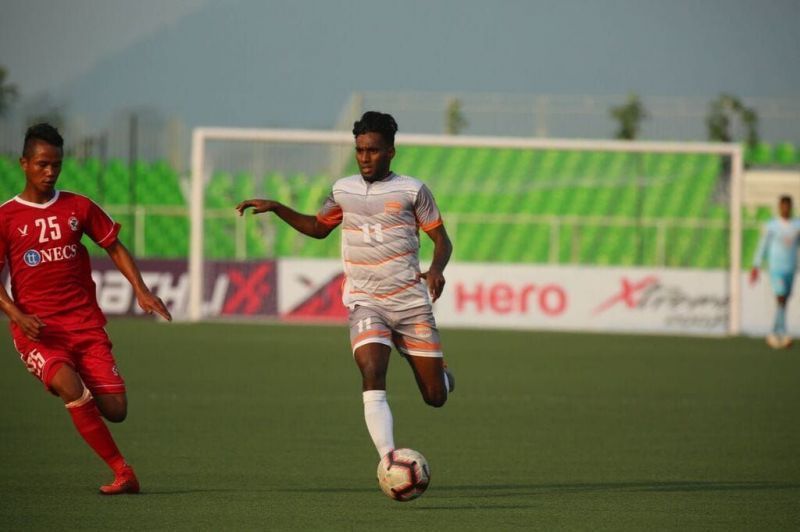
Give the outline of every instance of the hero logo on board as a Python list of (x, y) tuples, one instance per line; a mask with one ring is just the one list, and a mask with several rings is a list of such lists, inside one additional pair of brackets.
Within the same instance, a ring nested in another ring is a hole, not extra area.
[(546, 284), (538, 285), (530, 283), (519, 286), (504, 282), (485, 283), (481, 282), (474, 283), (458, 282), (455, 288), (455, 305), (457, 313), (470, 312), (505, 315), (510, 314), (527, 314), (531, 312), (538, 312), (546, 316), (553, 317), (561, 315), (567, 310), (568, 304), (567, 292), (564, 287), (557, 284)]

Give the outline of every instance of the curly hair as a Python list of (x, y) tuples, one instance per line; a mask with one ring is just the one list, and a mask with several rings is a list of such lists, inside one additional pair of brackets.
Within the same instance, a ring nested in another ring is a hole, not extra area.
[(361, 119), (355, 122), (353, 128), (352, 132), (355, 137), (366, 133), (379, 133), (389, 145), (394, 146), (395, 135), (398, 129), (397, 123), (391, 115), (375, 111), (367, 111), (362, 115)]

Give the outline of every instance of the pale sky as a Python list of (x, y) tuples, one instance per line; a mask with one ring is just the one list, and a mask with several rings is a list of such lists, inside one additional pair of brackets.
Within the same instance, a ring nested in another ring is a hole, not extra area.
[(168, 26), (187, 14), (208, 4), (210, 0), (66, 0), (3, 0), (0, 22), (0, 63), (10, 71), (11, 79), (26, 93), (53, 91), (85, 73), (101, 59), (125, 49), (156, 31)]
[(296, 0), (1, 0), (0, 63), (8, 68), (11, 79), (27, 99), (44, 93), (100, 125), (116, 110), (132, 106), (151, 106), (190, 124), (330, 127), (351, 92), (398, 90), (590, 95), (625, 94), (633, 90), (645, 96), (682, 96), (710, 98), (725, 90), (743, 96), (800, 98), (800, 0)]

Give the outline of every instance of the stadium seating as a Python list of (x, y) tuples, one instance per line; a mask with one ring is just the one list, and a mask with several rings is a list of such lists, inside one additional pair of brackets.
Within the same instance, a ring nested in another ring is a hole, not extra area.
[(789, 167), (800, 165), (800, 154), (795, 146), (789, 142), (782, 142), (773, 146), (764, 142), (760, 142), (755, 147), (745, 146), (745, 163), (751, 166), (760, 166)]
[[(455, 258), (460, 261), (549, 262), (614, 265), (656, 265), (662, 260), (669, 266), (712, 268), (727, 264), (727, 208), (719, 188), (720, 159), (714, 156), (687, 154), (635, 154), (595, 152), (404, 146), (398, 153), (393, 166), (410, 175), (424, 176), (434, 193), (456, 243)], [(116, 159), (104, 164), (94, 158), (83, 161), (66, 158), (59, 187), (91, 196), (123, 223), (122, 239), (142, 257), (185, 257), (188, 252), (189, 223), (186, 214), (185, 181), (165, 163), (137, 163), (132, 168)], [(215, 259), (275, 256), (339, 257), (339, 238), (321, 241), (305, 238), (272, 217), (235, 217), (232, 206), (245, 197), (267, 196), (289, 204), (304, 212), (316, 212), (329, 191), (331, 176), (272, 173), (261, 176), (215, 172), (207, 186), (206, 257)], [(750, 164), (797, 165), (799, 153), (791, 143), (761, 144), (745, 153)], [(758, 223), (772, 216), (770, 207), (744, 211), (743, 257), (748, 264), (759, 236)], [(0, 156), (0, 195), (9, 198), (20, 190), (24, 177), (15, 159)], [(426, 237), (421, 239), (423, 258), (429, 258), (433, 249)], [(144, 216), (136, 225), (131, 205), (136, 205)], [(670, 221), (658, 230), (652, 221)], [(90, 245), (93, 254), (103, 252)], [(710, 222), (698, 227), (694, 221)], [(346, 171), (357, 171), (353, 163)]]

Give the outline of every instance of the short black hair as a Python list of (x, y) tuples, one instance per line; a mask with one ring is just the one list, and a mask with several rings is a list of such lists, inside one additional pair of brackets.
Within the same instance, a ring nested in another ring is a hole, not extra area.
[(23, 149), (23, 157), (29, 156), (33, 142), (41, 141), (58, 148), (63, 148), (64, 141), (58, 130), (49, 123), (38, 123), (28, 128), (25, 135)]
[(783, 195), (779, 197), (779, 203), (783, 203), (786, 202), (790, 204), (794, 203), (793, 202), (792, 197), (789, 195)]
[(352, 132), (355, 137), (366, 133), (379, 133), (389, 145), (394, 146), (395, 135), (398, 129), (397, 123), (391, 115), (375, 111), (367, 111), (362, 115), (361, 119), (355, 122), (353, 128)]

